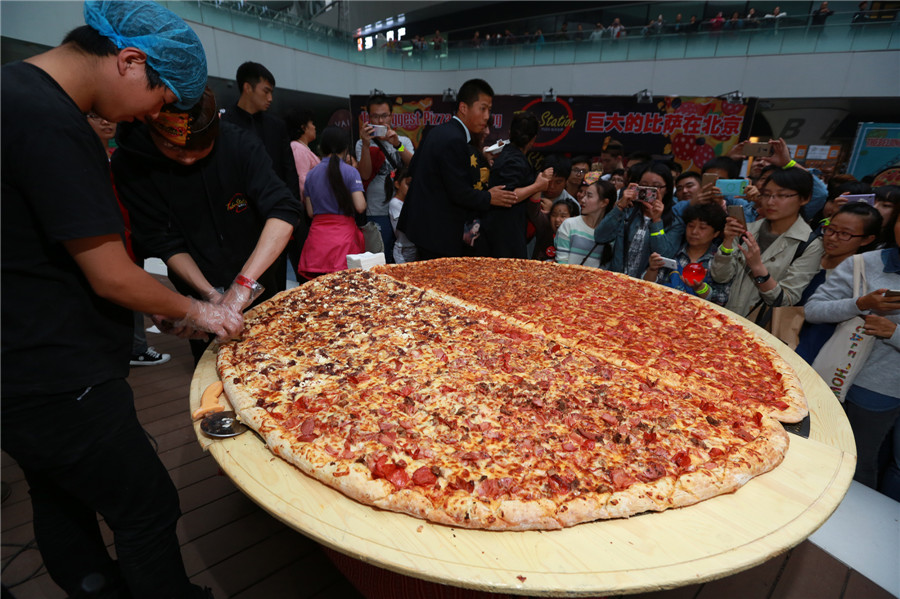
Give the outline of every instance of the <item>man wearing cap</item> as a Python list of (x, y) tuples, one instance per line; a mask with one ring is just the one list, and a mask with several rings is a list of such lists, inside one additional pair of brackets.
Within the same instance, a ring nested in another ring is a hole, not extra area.
[[(154, 120), (144, 123), (122, 123), (116, 138), (118, 149), (111, 161), (120, 198), (129, 212), (135, 243), (145, 254), (163, 259), (168, 266), (169, 278), (178, 290), (190, 296), (229, 304), (240, 310), (274, 295), (284, 285), (285, 271), (276, 260), (286, 246), (303, 207), (276, 174), (260, 141), (252, 133), (219, 119), (214, 93), (208, 87), (199, 103), (186, 112), (168, 104)], [(199, 360), (208, 343), (191, 340), (195, 361)]]
[[(2, 135), (2, 447), (19, 463), (29, 484), (36, 540), (50, 576), (70, 596), (180, 598), (209, 596), (188, 582), (174, 528), (180, 515), (177, 492), (136, 417), (131, 390), (127, 383), (134, 310), (157, 315), (159, 324), (188, 335), (202, 330), (226, 339), (239, 333), (243, 324), (237, 310), (198, 301), (170, 291), (130, 260), (122, 243), (123, 222), (111, 187), (106, 152), (84, 116), (90, 111), (113, 123), (154, 117), (165, 103), (194, 104), (204, 91), (207, 71), (202, 45), (194, 32), (176, 15), (152, 2), (84, 2), (85, 25), (70, 32), (59, 47), (0, 69)], [(117, 561), (111, 560), (97, 523), (99, 513), (114, 533)], [(47, 163), (48, 147), (53, 147), (53, 165)]]

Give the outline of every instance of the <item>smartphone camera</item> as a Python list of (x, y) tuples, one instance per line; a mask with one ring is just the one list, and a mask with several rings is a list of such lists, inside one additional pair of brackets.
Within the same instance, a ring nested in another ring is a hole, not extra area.
[(649, 187), (639, 186), (637, 189), (637, 201), (638, 201), (650, 204), (657, 200), (658, 196), (658, 189), (654, 187)]
[(744, 144), (743, 152), (744, 156), (751, 157), (769, 157), (773, 155), (774, 149), (770, 144), (766, 143), (753, 142)]

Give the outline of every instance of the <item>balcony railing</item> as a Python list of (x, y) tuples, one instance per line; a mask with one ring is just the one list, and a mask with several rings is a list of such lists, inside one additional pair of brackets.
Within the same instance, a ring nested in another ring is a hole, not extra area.
[(719, 57), (729, 57), (888, 50), (900, 50), (900, 28), (897, 21), (875, 22), (851, 25), (845, 22), (821, 26), (780, 24), (761, 28), (713, 32), (701, 30), (694, 33), (644, 35), (640, 27), (630, 28), (626, 36), (615, 39), (605, 37), (597, 41), (554, 41), (492, 45), (475, 48), (460, 42), (435, 52), (430, 45), (418, 51), (405, 41), (363, 51), (358, 50), (357, 41), (345, 33), (283, 13), (262, 10), (256, 5), (202, 0), (198, 2), (165, 2), (166, 6), (187, 20), (290, 48), (352, 63), (390, 69), (435, 71), (584, 63)]

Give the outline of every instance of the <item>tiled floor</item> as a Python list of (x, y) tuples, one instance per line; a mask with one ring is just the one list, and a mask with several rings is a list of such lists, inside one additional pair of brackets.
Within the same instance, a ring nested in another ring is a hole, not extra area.
[[(186, 565), (193, 582), (213, 588), (216, 598), (357, 599), (372, 596), (377, 588), (383, 597), (396, 596), (389, 589), (397, 587), (393, 579), (386, 585), (363, 584), (360, 594), (313, 541), (279, 523), (236, 490), (228, 478), (222, 475), (213, 459), (200, 450), (187, 415), (189, 382), (194, 368), (186, 342), (173, 338), (150, 334), (151, 343), (158, 349), (174, 355), (168, 364), (133, 369), (129, 380), (134, 389), (139, 418), (158, 444), (159, 454), (178, 487), (184, 516), (177, 527)], [(745, 572), (704, 584), (633, 596), (648, 599), (887, 599), (893, 595), (807, 541), (793, 550)], [(31, 509), (22, 473), (13, 460), (2, 454), (2, 480), (11, 484), (12, 494), (2, 505), (2, 582), (16, 599), (61, 599), (65, 596), (44, 571), (38, 551), (32, 546)], [(478, 596), (447, 587), (419, 585), (416, 596), (426, 599)]]

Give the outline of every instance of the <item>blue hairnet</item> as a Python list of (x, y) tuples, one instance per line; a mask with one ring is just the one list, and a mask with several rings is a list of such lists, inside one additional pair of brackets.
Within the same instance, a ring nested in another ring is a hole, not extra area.
[(190, 109), (202, 96), (207, 82), (207, 64), (204, 49), (195, 32), (177, 15), (156, 3), (144, 0), (128, 1), (105, 1), (89, 0), (84, 2), (84, 15), (85, 23), (112, 41), (120, 49), (132, 46), (147, 54), (147, 64), (158, 72), (163, 82), (178, 98), (177, 106), (182, 109)]

